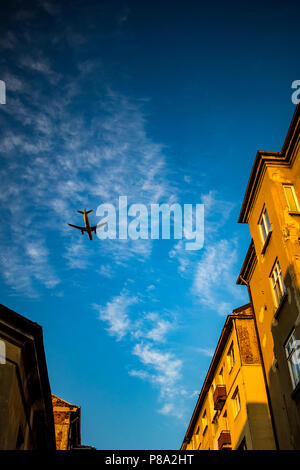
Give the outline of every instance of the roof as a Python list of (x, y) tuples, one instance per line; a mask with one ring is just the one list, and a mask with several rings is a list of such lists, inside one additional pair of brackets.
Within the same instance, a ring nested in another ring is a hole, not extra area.
[[(77, 405), (72, 404), (61, 398), (56, 395), (52, 394), (52, 400), (54, 416), (55, 425), (61, 425), (61, 418), (57, 418), (62, 415), (64, 420), (66, 415), (70, 416), (70, 426), (72, 426), (72, 437), (70, 433), (68, 439), (72, 438), (72, 449), (74, 445), (78, 449), (81, 445), (81, 407)], [(56, 440), (59, 441), (58, 436), (56, 436)]]
[(81, 408), (80, 406), (73, 404), (70, 403), (63, 399), (52, 393), (52, 396), (53, 406), (63, 406), (71, 409), (72, 408), (76, 409), (76, 410)]
[(240, 223), (247, 223), (249, 214), (253, 204), (255, 196), (261, 180), (265, 172), (267, 165), (277, 165), (290, 166), (291, 163), (295, 155), (294, 150), (296, 146), (296, 142), (299, 137), (300, 125), (300, 104), (298, 104), (295, 111), (285, 139), (284, 143), (280, 152), (263, 151), (259, 150), (256, 155), (247, 186), (238, 221)]

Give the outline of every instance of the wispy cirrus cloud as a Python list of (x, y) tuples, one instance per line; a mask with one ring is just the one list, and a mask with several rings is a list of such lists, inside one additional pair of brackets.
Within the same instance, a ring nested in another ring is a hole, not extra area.
[(175, 318), (164, 317), (160, 314), (156, 312), (152, 312), (148, 313), (144, 313), (141, 320), (136, 321), (134, 330), (132, 334), (136, 339), (143, 338), (151, 340), (155, 342), (164, 342), (168, 333), (176, 328), (176, 322)]
[(49, 251), (41, 240), (31, 241), (24, 241), (19, 237), (20, 246), (11, 246), (3, 242), (0, 257), (2, 269), (2, 274), (6, 283), (12, 290), (13, 295), (21, 294), (33, 298), (39, 296), (39, 291), (41, 286), (51, 289), (56, 288), (60, 282), (60, 280), (50, 265), (49, 260)]
[[(220, 236), (220, 232), (228, 220), (235, 205), (233, 202), (224, 200), (216, 190), (210, 190), (206, 193), (200, 194), (199, 201), (195, 201), (204, 205), (204, 228), (205, 234), (204, 249), (210, 245), (215, 243)], [(181, 276), (186, 276), (187, 272), (190, 275), (198, 259), (202, 252), (186, 251), (183, 240), (179, 240), (169, 252), (169, 259), (178, 262), (178, 271)], [(194, 217), (193, 222), (195, 225), (195, 210), (192, 217)]]
[(139, 359), (142, 368), (134, 368), (129, 371), (129, 375), (148, 381), (158, 389), (159, 393), (159, 401), (163, 403), (162, 407), (157, 411), (160, 413), (173, 415), (178, 417), (182, 417), (182, 413), (175, 405), (176, 400), (186, 394), (185, 388), (181, 385), (181, 378), (182, 360), (177, 358), (173, 352), (169, 351), (165, 343), (168, 334), (176, 328), (176, 319), (168, 314), (160, 314), (156, 312), (145, 313), (139, 306), (142, 306), (141, 299), (135, 296), (130, 296), (128, 291), (123, 290), (119, 295), (113, 298), (103, 306), (94, 304), (94, 308), (99, 312), (99, 319), (109, 326), (106, 331), (118, 341), (126, 339), (131, 342), (135, 343), (131, 353)]
[(110, 335), (115, 337), (119, 341), (127, 334), (131, 331), (132, 323), (128, 314), (128, 308), (138, 302), (137, 297), (131, 297), (124, 291), (107, 303), (104, 307), (96, 304), (94, 304), (94, 308), (98, 311), (99, 315), (99, 319), (105, 322), (108, 326), (107, 330)]
[[(234, 306), (233, 302), (238, 299), (237, 291), (234, 290), (236, 275), (236, 264), (238, 260), (237, 249), (237, 240), (226, 240), (222, 239), (214, 244), (210, 244), (204, 251), (200, 260), (197, 264), (195, 274), (193, 288), (193, 292), (198, 298), (200, 303), (208, 307), (221, 315), (225, 315), (229, 314)], [(230, 297), (230, 301), (223, 300)]]
[(44, 57), (33, 57), (29, 55), (23, 55), (20, 60), (20, 65), (24, 68), (29, 69), (35, 73), (37, 72), (43, 74), (51, 84), (56, 84), (62, 76), (56, 72), (55, 72), (51, 66), (50, 61)]
[(158, 412), (165, 415), (172, 415), (182, 419), (183, 414), (183, 410), (177, 407), (179, 398), (186, 395), (186, 391), (182, 385), (180, 385), (182, 365), (182, 360), (176, 358), (173, 354), (168, 351), (161, 350), (149, 343), (137, 343), (133, 350), (133, 354), (137, 356), (141, 362), (146, 368), (146, 370), (131, 370), (130, 375), (139, 377), (152, 383), (159, 388), (160, 394), (160, 398), (164, 403)]
[(223, 237), (223, 228), (226, 224), (235, 205), (233, 202), (224, 200), (216, 190), (211, 190), (200, 195), (200, 202), (204, 204), (205, 222), (205, 237), (203, 249), (199, 252), (192, 252), (185, 250), (183, 241), (181, 240), (175, 244), (169, 253), (170, 262), (176, 262), (178, 271), (181, 276), (190, 279), (192, 283), (191, 293), (195, 298), (202, 308), (208, 308), (221, 315), (225, 315), (230, 313), (236, 302), (243, 301), (244, 297), (242, 293), (238, 291), (235, 285), (235, 281), (237, 274), (238, 250), (238, 243), (237, 239), (233, 238), (229, 240)]
[(212, 348), (207, 348), (200, 347), (196, 348), (196, 351), (199, 352), (199, 353), (204, 355), (204, 356), (212, 358), (214, 354), (214, 349)]
[[(89, 74), (100, 66), (98, 60), (88, 68), (84, 68), (76, 78), (66, 76), (63, 84), (64, 94), (52, 87), (49, 98), (26, 78), (19, 76), (17, 72), (7, 72), (8, 81), (17, 96), (11, 96), (2, 116), (3, 134), (0, 150), (7, 163), (0, 171), (3, 190), (0, 199), (3, 208), (8, 206), (12, 208), (6, 219), (6, 227), (19, 226), (25, 234), (27, 225), (23, 216), (20, 220), (19, 214), (28, 214), (32, 221), (30, 235), (39, 242), (48, 243), (46, 228), (57, 226), (57, 232), (65, 251), (62, 257), (69, 269), (82, 269), (90, 263), (84, 256), (84, 245), (66, 224), (66, 216), (87, 205), (94, 207), (104, 201), (117, 204), (119, 195), (127, 195), (130, 203), (138, 201), (146, 204), (170, 197), (171, 193), (167, 176), (167, 168), (162, 146), (152, 141), (148, 136), (145, 129), (146, 124), (141, 105), (114, 91), (104, 83), (100, 83), (97, 102), (87, 103), (87, 112), (83, 115), (74, 104), (84, 91)], [(142, 262), (150, 256), (152, 247), (151, 240), (126, 240), (115, 242), (108, 239), (102, 249), (115, 263), (125, 265), (131, 258)], [(50, 82), (59, 78), (50, 61), (39, 53), (34, 57), (21, 56), (21, 65), (32, 72), (44, 75)], [(28, 271), (28, 285), (36, 281)], [(50, 272), (55, 269), (48, 258)], [(23, 281), (20, 285), (23, 294), (25, 285)], [(22, 266), (22, 257), (15, 261)], [(13, 256), (18, 257), (18, 249)], [(9, 116), (9, 123), (4, 119)], [(17, 281), (14, 288), (17, 292)], [(10, 277), (6, 275), (4, 281)]]

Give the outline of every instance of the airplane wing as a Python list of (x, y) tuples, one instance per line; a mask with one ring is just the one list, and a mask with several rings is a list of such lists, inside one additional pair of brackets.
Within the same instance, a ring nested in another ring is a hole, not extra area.
[(107, 222), (103, 222), (105, 223), (99, 224), (96, 226), (92, 226), (91, 229), (93, 231), (96, 233), (96, 230), (102, 226), (105, 226), (103, 225), (107, 224)]
[(67, 224), (70, 226), (78, 229), (82, 231), (86, 231), (88, 230), (84, 227), (77, 226), (72, 224)]

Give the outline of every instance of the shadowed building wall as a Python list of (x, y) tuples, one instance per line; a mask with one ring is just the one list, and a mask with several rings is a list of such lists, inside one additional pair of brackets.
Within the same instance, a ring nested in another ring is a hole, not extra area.
[(0, 304), (0, 337), (1, 347), (0, 374), (0, 450), (18, 450), (55, 449), (55, 438), (53, 414), (50, 389), (43, 343), (42, 328), (37, 324), (25, 318), (4, 306)]

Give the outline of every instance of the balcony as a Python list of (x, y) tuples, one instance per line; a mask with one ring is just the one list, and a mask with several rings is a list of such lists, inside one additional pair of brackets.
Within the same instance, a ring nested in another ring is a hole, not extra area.
[(230, 431), (226, 430), (221, 432), (219, 437), (218, 440), (218, 449), (221, 450), (231, 450), (231, 438)]
[(221, 410), (223, 407), (227, 397), (226, 393), (226, 389), (225, 385), (217, 385), (214, 392), (213, 396), (214, 408), (216, 410)]

